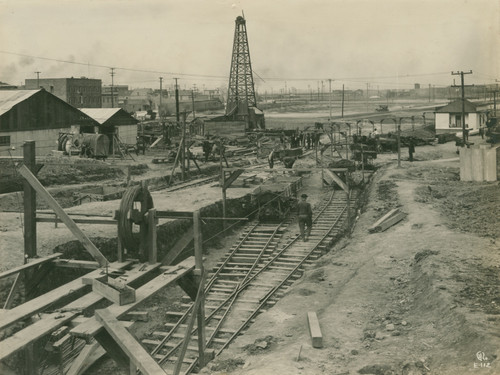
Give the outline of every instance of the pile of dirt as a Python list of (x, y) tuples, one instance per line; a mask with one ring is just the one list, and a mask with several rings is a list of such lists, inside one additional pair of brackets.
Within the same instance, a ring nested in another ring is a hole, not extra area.
[[(467, 183), (443, 179), (445, 180), (433, 182), (426, 186), (417, 187), (415, 200), (419, 202), (431, 204), (440, 210), (447, 221), (450, 228), (465, 232), (469, 232), (481, 236), (486, 236), (495, 239), (500, 237), (500, 199), (500, 185), (497, 183)], [(484, 216), (485, 212), (490, 212), (489, 216), (486, 221)]]

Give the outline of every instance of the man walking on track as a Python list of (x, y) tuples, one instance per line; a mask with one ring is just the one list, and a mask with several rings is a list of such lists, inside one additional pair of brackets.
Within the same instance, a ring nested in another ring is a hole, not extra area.
[[(300, 231), (301, 236), (304, 242), (307, 242), (311, 231), (312, 223), (312, 209), (310, 203), (306, 202), (308, 196), (302, 193), (300, 202), (298, 204), (298, 220)], [(306, 227), (307, 225), (307, 231)]]

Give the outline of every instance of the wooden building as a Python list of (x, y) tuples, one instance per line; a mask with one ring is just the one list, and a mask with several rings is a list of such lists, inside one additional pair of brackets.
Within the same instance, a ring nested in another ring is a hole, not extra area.
[(36, 90), (0, 90), (0, 154), (5, 157), (8, 149), (14, 155), (18, 156), (22, 155), (22, 144), (27, 140), (36, 140), (36, 156), (45, 156), (53, 150), (57, 150), (57, 143), (60, 132), (70, 132), (75, 126), (87, 128), (93, 128), (99, 124), (89, 116), (52, 94), (42, 89)]
[(134, 117), (124, 110), (120, 108), (81, 108), (81, 111), (90, 117), (98, 123), (98, 129), (95, 129), (93, 132), (107, 135), (111, 143), (115, 134), (121, 142), (127, 144), (135, 144), (137, 140), (137, 125), (138, 121)]
[[(451, 133), (457, 133), (462, 131), (462, 99), (453, 101), (446, 105), (435, 111), (435, 124), (436, 134)], [(475, 104), (466, 99), (464, 101), (464, 113), (466, 129), (473, 133), (478, 131), (480, 127), (484, 127), (486, 122), (486, 113), (480, 112)]]

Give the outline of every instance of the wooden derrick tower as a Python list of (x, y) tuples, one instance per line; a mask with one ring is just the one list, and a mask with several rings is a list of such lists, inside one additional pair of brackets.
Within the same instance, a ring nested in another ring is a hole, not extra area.
[(241, 16), (237, 16), (235, 23), (235, 30), (232, 57), (229, 81), (227, 103), (225, 116), (233, 120), (241, 120), (246, 121), (248, 130), (259, 129), (265, 129), (263, 112), (257, 108), (257, 104), (254, 85), (245, 19)]

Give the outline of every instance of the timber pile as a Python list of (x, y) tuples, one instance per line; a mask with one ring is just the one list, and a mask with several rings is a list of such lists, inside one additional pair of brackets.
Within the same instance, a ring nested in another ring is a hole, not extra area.
[(391, 210), (387, 213), (369, 228), (368, 231), (371, 233), (382, 232), (404, 219), (406, 217), (406, 213), (402, 212), (397, 208)]

